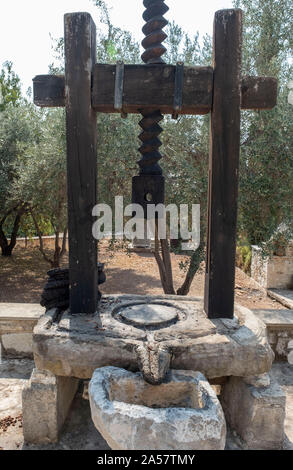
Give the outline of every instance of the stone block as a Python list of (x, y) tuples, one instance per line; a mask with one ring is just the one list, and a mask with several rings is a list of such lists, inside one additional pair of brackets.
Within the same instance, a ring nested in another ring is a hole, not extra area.
[(169, 372), (164, 382), (160, 385), (151, 385), (144, 381), (141, 373), (132, 373), (116, 367), (103, 367), (95, 371), (89, 386), (89, 394), (92, 418), (96, 427), (113, 450), (224, 450), (226, 438), (226, 425), (222, 408), (214, 391), (203, 375), (199, 372), (174, 370)]
[(289, 345), (291, 340), (293, 339), (293, 310), (283, 309), (256, 309), (252, 311), (259, 319), (265, 323), (267, 329), (268, 337), (270, 345), (274, 352), (276, 360), (286, 360), (289, 353), (290, 347)]
[(293, 280), (293, 264), (292, 249), (287, 250), (286, 256), (275, 256), (263, 258), (261, 248), (257, 246), (252, 246), (251, 276), (253, 278), (262, 286), (266, 288), (291, 289)]
[(78, 387), (79, 380), (71, 377), (62, 377), (54, 376), (51, 372), (34, 369), (30, 380), (24, 387), (22, 393), (23, 427), (24, 440), (28, 443), (42, 443), (57, 442), (59, 434), (68, 413), (69, 409)]
[[(161, 295), (157, 296), (143, 296), (125, 295), (109, 296), (105, 295), (99, 305), (100, 320), (97, 315), (70, 315), (67, 311), (54, 317), (48, 312), (39, 321), (34, 330), (33, 347), (36, 366), (40, 369), (49, 370), (56, 375), (78, 377), (82, 379), (90, 379), (96, 368), (111, 365), (129, 370), (136, 371), (141, 367), (141, 346), (153, 352), (153, 344), (160, 345), (159, 351), (168, 351), (171, 357), (170, 368), (180, 370), (199, 370), (209, 379), (226, 376), (246, 376), (262, 374), (270, 370), (274, 356), (267, 339), (265, 325), (249, 310), (236, 304), (234, 320), (217, 319), (209, 320), (204, 312), (202, 300), (194, 297)], [(168, 306), (177, 311), (177, 318), (156, 326), (141, 325), (125, 319), (123, 314), (128, 311), (130, 306), (140, 307), (143, 312), (146, 306)], [(160, 363), (159, 357), (153, 364)]]
[(32, 333), (16, 333), (14, 334), (6, 334), (2, 335), (2, 344), (5, 354), (10, 355), (14, 357), (33, 357), (32, 344)]
[(270, 383), (270, 378), (269, 374), (265, 373), (266, 374), (262, 374), (255, 376), (244, 377), (243, 379), (246, 384), (254, 386), (256, 388), (258, 388), (269, 387)]
[(263, 377), (257, 382), (256, 378), (253, 378), (252, 383), (256, 383), (257, 386), (247, 383), (248, 379), (244, 380), (240, 377), (231, 377), (223, 387), (220, 400), (225, 414), (226, 420), (233, 430), (239, 435), (243, 442), (245, 448), (259, 450), (267, 450), (282, 449), (284, 437), (284, 426), (286, 397), (280, 386), (272, 381), (268, 387), (260, 387)]
[(0, 335), (12, 333), (32, 333), (34, 327), (38, 321), (41, 316), (45, 313), (45, 309), (38, 304), (34, 304), (6, 303), (0, 303)]

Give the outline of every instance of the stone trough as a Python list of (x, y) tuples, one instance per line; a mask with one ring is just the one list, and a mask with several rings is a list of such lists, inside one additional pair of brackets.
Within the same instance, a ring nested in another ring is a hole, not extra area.
[(92, 418), (96, 427), (112, 449), (117, 450), (168, 450), (172, 449), (189, 450), (221, 450), (225, 448), (226, 432), (226, 425), (224, 415), (220, 404), (214, 391), (206, 379), (200, 372), (184, 371), (169, 371), (162, 385), (151, 385), (144, 381), (141, 373), (133, 373), (117, 367), (104, 367), (95, 370), (89, 386), (89, 394)]

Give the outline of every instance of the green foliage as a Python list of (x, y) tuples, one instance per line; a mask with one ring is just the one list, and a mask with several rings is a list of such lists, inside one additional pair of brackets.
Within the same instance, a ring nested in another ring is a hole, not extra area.
[(120, 115), (112, 115), (98, 114), (98, 156), (99, 160), (98, 177), (98, 194), (99, 202), (107, 203), (113, 206), (115, 196), (120, 195), (125, 196), (125, 204), (131, 203), (131, 176), (137, 173), (137, 167), (136, 162), (139, 158), (137, 149), (138, 147), (138, 126), (139, 116), (132, 115), (125, 119), (121, 119)]
[(47, 231), (50, 224), (55, 232), (63, 231), (66, 225), (67, 203), (66, 176), (66, 154), (65, 131), (65, 113), (63, 109), (53, 109), (44, 113), (42, 121), (42, 133), (37, 142), (33, 142), (26, 154), (26, 159), (22, 161), (20, 169), (20, 176), (17, 183), (17, 189), (24, 199), (38, 216), (40, 225), (42, 232)]
[(236, 251), (236, 266), (243, 270), (246, 273), (250, 275), (251, 262), (252, 254), (252, 250), (250, 244), (242, 244), (237, 246)]
[(100, 21), (107, 26), (107, 30), (104, 34), (99, 28), (97, 31), (97, 61), (104, 63), (115, 63), (119, 60), (122, 60), (126, 63), (140, 63), (140, 52), (138, 43), (134, 40), (129, 32), (121, 29), (121, 28), (113, 26), (111, 22), (109, 10), (105, 1), (99, 0), (93, 0), (93, 3), (98, 7), (100, 14)]
[[(247, 243), (238, 247), (239, 262), (246, 271), (249, 267), (249, 244), (263, 244), (264, 250), (274, 250), (272, 241), (280, 224), (286, 225), (286, 240), (293, 235), (292, 205), (293, 195), (293, 106), (288, 103), (288, 82), (293, 79), (292, 58), (293, 5), (291, 0), (235, 0), (235, 6), (244, 9), (243, 75), (268, 75), (278, 77), (278, 105), (272, 110), (242, 112), (238, 229), (239, 239), (246, 239)], [(46, 111), (38, 110), (21, 98), (19, 78), (13, 71), (11, 62), (6, 62), (0, 73), (0, 83), (2, 91), (2, 102), (0, 109), (0, 218), (14, 207), (25, 202), (33, 209), (42, 233), (64, 229), (66, 222), (66, 171), (64, 113), (61, 109)], [(200, 203), (201, 209), (202, 241), (206, 233), (209, 136), (209, 116), (182, 116), (176, 121), (167, 116), (162, 123), (163, 131), (161, 152), (163, 156), (161, 163), (166, 180), (166, 203), (181, 204)], [(125, 195), (125, 203), (129, 203), (131, 198), (131, 177), (139, 173), (136, 162), (141, 158), (138, 152), (139, 115), (129, 115), (127, 119), (121, 119), (120, 115), (98, 114), (98, 156), (99, 160), (98, 189), (99, 201), (113, 205), (115, 195)], [(99, 10), (101, 22), (107, 27), (97, 31), (97, 62), (113, 63), (121, 59), (126, 63), (140, 63), (140, 48), (129, 32), (112, 25), (107, 2), (100, 0), (93, 0)], [(192, 39), (173, 21), (167, 28), (168, 38), (166, 42), (167, 51), (164, 61), (174, 64), (178, 61), (184, 61), (185, 65), (211, 65), (212, 53), (211, 38), (207, 35), (200, 40), (197, 33)], [(63, 38), (54, 43), (55, 61), (50, 67), (51, 73), (62, 73), (64, 69)], [(33, 233), (33, 225), (29, 215), (22, 219), (21, 231), (27, 234)], [(5, 221), (8, 232), (13, 224), (13, 218), (10, 214)], [(196, 259), (193, 264), (197, 270), (200, 260)]]
[(27, 152), (29, 147), (40, 138), (41, 130), (39, 119), (39, 114), (32, 105), (22, 101), (16, 108), (12, 103), (7, 104), (5, 110), (0, 113), (0, 208), (0, 218), (13, 207), (18, 205), (23, 199), (21, 194), (17, 192), (16, 188), (17, 182), (20, 176), (20, 168), (24, 165), (27, 160)]
[(293, 233), (292, 209), (293, 189), (293, 106), (288, 103), (288, 90), (287, 85), (293, 75), (292, 58), (293, 36), (293, 27), (292, 2), (288, 0), (240, 0), (234, 3), (244, 10), (244, 39), (243, 74), (275, 76), (278, 80), (278, 104), (273, 110), (263, 111), (252, 111), (242, 112), (242, 130), (241, 145), (238, 234), (245, 234), (250, 244), (259, 244), (268, 243), (280, 224), (285, 223), (289, 229), (288, 238), (292, 237)]
[[(35, 225), (30, 212), (28, 212), (22, 217), (19, 230), (19, 237), (25, 237), (29, 239), (33, 237), (37, 236), (36, 229)], [(39, 226), (43, 235), (52, 235), (54, 232), (53, 228), (49, 220), (41, 215), (40, 214), (36, 214), (37, 219), (38, 223)]]
[(13, 65), (11, 61), (6, 61), (3, 65), (0, 74), (0, 112), (6, 108), (9, 103), (12, 103), (14, 106), (20, 103), (21, 99), (21, 89), (20, 80), (16, 73), (13, 70)]
[(245, 73), (261, 75), (278, 76), (282, 69), (284, 69), (286, 58), (292, 56), (293, 40), (293, 5), (291, 0), (234, 0), (235, 7), (243, 9), (244, 15), (244, 43), (243, 66), (243, 72)]
[(189, 37), (188, 34), (184, 33), (181, 27), (177, 25), (174, 21), (171, 21), (166, 28), (166, 32), (168, 36), (164, 44), (166, 45), (167, 50), (164, 59), (167, 64), (175, 64), (179, 61), (183, 61), (186, 66), (193, 66), (210, 65), (211, 63), (212, 56), (211, 37), (206, 33), (200, 42), (198, 31), (193, 38)]
[(39, 113), (35, 110), (34, 106), (22, 99), (17, 104), (12, 100), (6, 103), (4, 110), (0, 111), (0, 243), (2, 255), (10, 257), (16, 242), (16, 239), (20, 225), (21, 219), (28, 210), (28, 205), (23, 196), (17, 189), (20, 176), (20, 169), (26, 159), (27, 151), (34, 141), (38, 140), (41, 130), (39, 124)]

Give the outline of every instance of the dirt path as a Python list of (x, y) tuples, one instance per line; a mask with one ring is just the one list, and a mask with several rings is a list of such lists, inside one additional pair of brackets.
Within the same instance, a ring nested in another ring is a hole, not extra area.
[[(107, 281), (102, 287), (102, 292), (107, 294), (116, 293), (151, 294), (163, 294), (156, 262), (152, 254), (138, 254), (134, 253), (128, 254), (124, 251), (109, 252), (104, 244), (100, 247), (99, 256), (99, 261), (104, 262), (107, 277)], [(21, 302), (38, 303), (46, 278), (46, 273), (50, 267), (44, 259), (37, 248), (24, 249), (16, 248), (11, 258), (0, 257), (0, 302)], [(285, 308), (277, 302), (267, 297), (265, 290), (259, 288), (258, 284), (242, 271), (236, 267), (236, 283), (235, 296), (238, 303), (251, 309), (280, 309)], [(186, 256), (172, 254), (172, 261), (175, 289), (181, 285), (184, 279), (185, 272), (178, 266), (187, 260)], [(189, 295), (198, 296), (203, 296), (204, 284), (204, 264), (193, 280)], [(67, 264), (67, 256), (63, 261), (63, 267)]]

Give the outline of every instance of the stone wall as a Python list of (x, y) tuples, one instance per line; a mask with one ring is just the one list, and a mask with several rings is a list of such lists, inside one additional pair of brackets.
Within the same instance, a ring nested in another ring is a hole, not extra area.
[(280, 288), (289, 289), (293, 288), (293, 244), (291, 243), (286, 250), (285, 256), (274, 256), (271, 258), (267, 258), (263, 259), (261, 255), (261, 249), (257, 246), (252, 246), (251, 276), (254, 279), (262, 286), (265, 288)]

